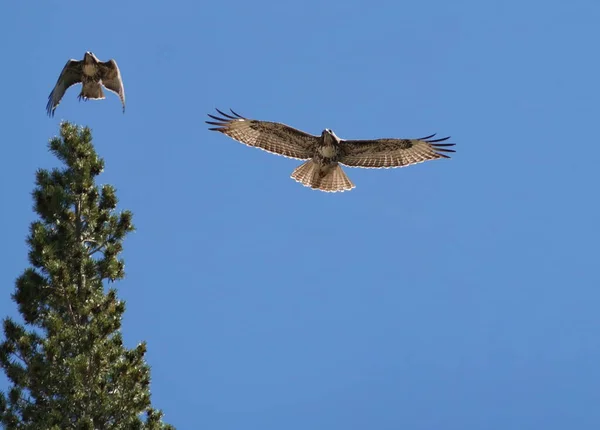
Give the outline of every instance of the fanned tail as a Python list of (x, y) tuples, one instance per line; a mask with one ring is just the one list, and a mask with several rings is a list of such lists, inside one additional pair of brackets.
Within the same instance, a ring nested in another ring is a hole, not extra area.
[(96, 100), (105, 99), (105, 97), (101, 84), (96, 82), (87, 82), (82, 85), (81, 93), (78, 97), (79, 100), (83, 99), (84, 101), (91, 100)]
[(353, 189), (355, 186), (349, 179), (342, 169), (340, 165), (330, 166), (323, 166), (323, 168), (312, 160), (308, 160), (293, 171), (291, 177), (298, 182), (307, 187), (320, 190), (326, 192), (341, 192)]

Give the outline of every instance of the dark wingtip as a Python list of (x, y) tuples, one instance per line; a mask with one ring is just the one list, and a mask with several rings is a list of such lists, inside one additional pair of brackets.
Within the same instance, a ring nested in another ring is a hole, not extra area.
[(51, 98), (50, 98), (52, 94), (51, 94), (47, 103), (46, 107), (46, 111), (48, 116), (51, 117), (54, 109), (52, 107)]
[(207, 114), (209, 117), (217, 121), (224, 122), (225, 120), (225, 122), (227, 121), (222, 118), (220, 118), (216, 116), (209, 114)]
[(429, 143), (433, 143), (445, 141), (449, 139), (451, 137), (449, 136), (442, 138), (434, 139), (430, 139), (435, 136), (436, 136), (437, 133), (433, 133), (435, 134), (418, 139), (419, 140), (427, 141)]
[(223, 117), (219, 117), (208, 113), (208, 117), (218, 122), (205, 121), (207, 124), (220, 126), (222, 128), (215, 131), (222, 131), (229, 123), (233, 121), (246, 120), (246, 118), (237, 113), (231, 109), (230, 110), (234, 116), (225, 113), (219, 109), (215, 107), (216, 111)]
[(239, 114), (234, 111), (230, 108), (230, 111), (236, 116), (241, 119), (246, 119), (246, 118)]
[(431, 143), (430, 145), (435, 148), (444, 148), (451, 147), (457, 145), (454, 143), (447, 143), (443, 144), (437, 143)]
[(220, 114), (227, 118), (232, 119), (238, 119), (235, 117), (230, 115), (223, 112), (218, 109), (216, 109)]
[(438, 143), (443, 142), (451, 138), (449, 136), (442, 138), (430, 140), (435, 134), (431, 135), (431, 136), (421, 139), (427, 142), (434, 150), (439, 157), (444, 158), (452, 158), (444, 153), (454, 153), (457, 151), (453, 149), (448, 148), (457, 145), (454, 143)]
[(216, 120), (224, 122), (227, 122), (231, 120), (237, 120), (244, 119), (242, 120), (248, 119), (237, 113), (231, 109), (230, 110), (233, 115), (233, 116), (224, 112), (217, 108), (214, 109), (223, 117), (221, 118), (210, 114), (206, 114), (210, 117)]

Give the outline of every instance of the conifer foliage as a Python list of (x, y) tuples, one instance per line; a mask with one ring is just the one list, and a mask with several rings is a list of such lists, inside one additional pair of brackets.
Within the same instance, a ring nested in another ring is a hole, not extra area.
[(61, 136), (50, 140), (49, 148), (65, 166), (61, 169), (39, 170), (36, 175), (36, 186), (33, 192), (34, 208), (40, 218), (31, 224), (28, 238), (30, 267), (17, 279), (13, 298), (24, 321), (24, 326), (7, 317), (3, 325), (4, 334), (0, 347), (0, 364), (10, 382), (8, 390), (0, 395), (0, 424), (9, 429), (174, 429), (162, 422), (162, 412), (151, 407), (149, 384), (150, 370), (144, 359), (147, 346), (143, 342), (132, 349), (125, 349), (120, 331), (125, 303), (117, 298), (115, 289), (105, 290), (105, 281), (113, 282), (124, 277), (124, 262), (119, 258), (124, 237), (134, 229), (130, 211), (116, 212), (117, 199), (114, 188), (110, 185), (96, 186), (95, 179), (103, 170), (104, 164), (93, 148), (91, 130), (63, 122), (60, 127)]

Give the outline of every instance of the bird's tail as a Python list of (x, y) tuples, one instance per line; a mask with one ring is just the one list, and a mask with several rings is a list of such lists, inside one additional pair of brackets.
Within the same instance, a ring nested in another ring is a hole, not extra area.
[(98, 82), (87, 82), (82, 85), (81, 93), (78, 97), (80, 101), (82, 98), (84, 101), (90, 99), (95, 100), (102, 99), (106, 99), (100, 83)]
[(314, 160), (308, 160), (293, 171), (291, 177), (298, 182), (307, 187), (327, 192), (341, 192), (353, 189), (355, 186), (349, 179), (339, 164), (320, 167)]

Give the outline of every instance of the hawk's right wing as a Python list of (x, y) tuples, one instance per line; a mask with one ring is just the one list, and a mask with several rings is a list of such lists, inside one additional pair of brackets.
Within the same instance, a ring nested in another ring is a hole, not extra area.
[(218, 122), (206, 121), (206, 124), (218, 126), (209, 130), (221, 132), (237, 141), (249, 146), (256, 147), (265, 151), (290, 158), (301, 159), (310, 159), (313, 155), (315, 146), (319, 138), (281, 123), (253, 120), (245, 118), (232, 111), (233, 116), (224, 113), (217, 109), (223, 118), (208, 114), (209, 117)]
[(101, 68), (102, 83), (107, 89), (117, 94), (121, 100), (123, 108), (123, 113), (125, 110), (125, 93), (120, 71), (115, 60), (112, 59), (106, 62), (99, 62), (100, 70)]
[(66, 90), (73, 85), (82, 82), (82, 61), (79, 61), (71, 59), (65, 65), (51, 93), (50, 93), (46, 109), (49, 116), (54, 117), (54, 111), (59, 104)]

